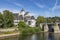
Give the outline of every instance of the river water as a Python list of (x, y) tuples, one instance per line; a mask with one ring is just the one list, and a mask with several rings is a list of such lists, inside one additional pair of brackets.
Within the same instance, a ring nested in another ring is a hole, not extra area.
[(60, 34), (58, 33), (54, 34), (56, 33), (39, 33), (39, 34), (27, 35), (14, 36), (10, 37), (2, 38), (0, 38), (0, 40), (60, 40)]

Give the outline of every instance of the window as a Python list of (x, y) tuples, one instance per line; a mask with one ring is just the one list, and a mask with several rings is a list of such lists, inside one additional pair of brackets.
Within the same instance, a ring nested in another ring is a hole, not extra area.
[(60, 24), (58, 24), (59, 28), (60, 31)]
[(28, 24), (31, 25), (31, 21), (28, 21)]

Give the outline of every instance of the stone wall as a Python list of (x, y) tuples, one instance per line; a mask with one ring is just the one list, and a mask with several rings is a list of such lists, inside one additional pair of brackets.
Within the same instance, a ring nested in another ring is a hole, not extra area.
[[(44, 26), (44, 32), (48, 32), (49, 28), (48, 27), (48, 23), (41, 23), (40, 25), (42, 29), (43, 24)], [(55, 26), (54, 24), (52, 27), (54, 29), (54, 33), (60, 33), (59, 27), (57, 22)]]

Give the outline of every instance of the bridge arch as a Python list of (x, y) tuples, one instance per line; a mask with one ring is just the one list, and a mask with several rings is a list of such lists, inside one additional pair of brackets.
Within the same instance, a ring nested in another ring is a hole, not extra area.
[(50, 32), (54, 32), (53, 24), (43, 24), (41, 28), (42, 28), (42, 31)]
[(48, 26), (48, 32), (54, 32), (53, 24), (47, 24)]

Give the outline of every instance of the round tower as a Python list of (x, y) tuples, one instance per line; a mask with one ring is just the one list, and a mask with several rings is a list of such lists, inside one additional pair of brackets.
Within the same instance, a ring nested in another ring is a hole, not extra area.
[(25, 12), (25, 11), (22, 7), (22, 9), (19, 14), (20, 15), (24, 16)]

